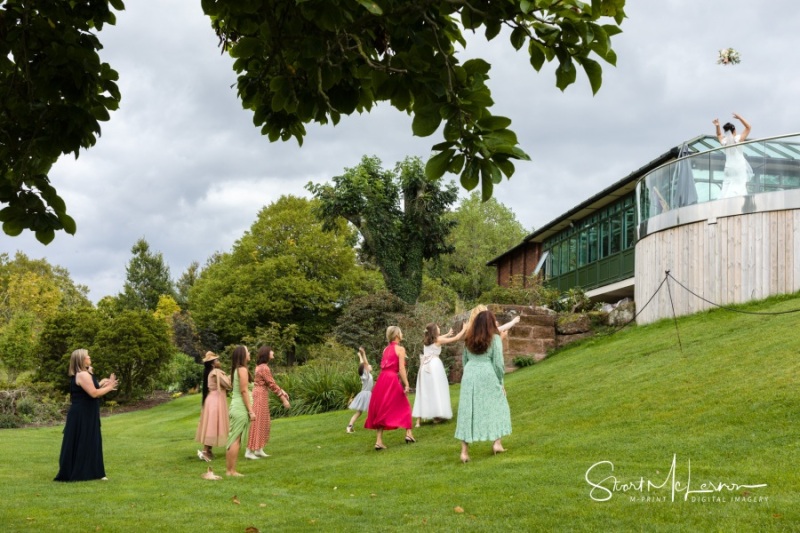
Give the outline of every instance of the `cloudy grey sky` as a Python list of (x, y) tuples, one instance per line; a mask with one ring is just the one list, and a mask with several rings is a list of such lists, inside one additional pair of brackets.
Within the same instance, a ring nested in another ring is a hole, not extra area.
[[(310, 126), (302, 149), (294, 141), (272, 144), (258, 132), (237, 99), (231, 59), (220, 54), (215, 36), (197, 0), (135, 0), (118, 17), (117, 25), (101, 31), (102, 58), (120, 73), (121, 107), (105, 125), (99, 143), (78, 158), (62, 158), (50, 175), (79, 227), (76, 236), (60, 234), (46, 247), (27, 234), (13, 238), (0, 234), (0, 252), (21, 252), (67, 268), (76, 282), (89, 286), (93, 301), (121, 291), (132, 244), (142, 237), (163, 254), (176, 280), (192, 261), (204, 262), (214, 251), (227, 251), (254, 221), (258, 211), (285, 193), (306, 196), (305, 183), (324, 181), (357, 164), (363, 154), (379, 156), (388, 168), (408, 155), (427, 156), (438, 135), (422, 139), (411, 136), (410, 118), (384, 105), (369, 115), (345, 117), (336, 128)], [(556, 88), (552, 64), (537, 73), (504, 40), (487, 45), (475, 39), (466, 54), (486, 57), (493, 65), (490, 83), (496, 103), (494, 113), (511, 117), (523, 148), (532, 156), (532, 162), (518, 164), (515, 176), (495, 189), (496, 198), (510, 208), (527, 229), (538, 227), (685, 140), (713, 131), (712, 118), (728, 121), (734, 111), (751, 121), (753, 138), (800, 132), (800, 108), (795, 104), (800, 90), (800, 57), (796, 52), (800, 12), (794, 1), (711, 0), (663, 0), (659, 2), (629, 0), (622, 34), (612, 40), (619, 59), (616, 67), (604, 66), (604, 85), (595, 97), (582, 77), (563, 93)], [(735, 47), (743, 57), (740, 65), (725, 67), (715, 64), (719, 48)]]

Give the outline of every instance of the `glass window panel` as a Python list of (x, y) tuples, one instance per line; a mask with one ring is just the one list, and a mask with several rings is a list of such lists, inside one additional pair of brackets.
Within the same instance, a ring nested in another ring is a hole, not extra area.
[(594, 225), (587, 229), (588, 239), (588, 262), (591, 263), (597, 261), (599, 257), (598, 254), (599, 250), (598, 231), (598, 225)]
[(611, 229), (610, 240), (610, 254), (615, 254), (620, 252), (622, 248), (622, 233), (623, 219), (621, 213), (616, 213), (610, 220)]
[(635, 220), (635, 210), (633, 207), (629, 207), (624, 214), (624, 224), (625, 222), (623, 249), (629, 249), (635, 245), (635, 237), (636, 233)]
[(587, 231), (585, 230), (580, 233), (579, 237), (578, 254), (578, 267), (582, 267), (586, 265), (588, 261), (588, 238)]
[(560, 256), (560, 244), (555, 244), (552, 249), (552, 255), (551, 253), (552, 261), (552, 275), (555, 277), (559, 276), (561, 272), (560, 261), (561, 257)]
[(578, 239), (574, 236), (569, 239), (569, 258), (568, 267), (569, 271), (574, 271), (577, 267), (577, 247)]
[(599, 224), (600, 228), (600, 243), (599, 258), (601, 259), (607, 257), (609, 253), (610, 233), (610, 227), (609, 220), (605, 219)]

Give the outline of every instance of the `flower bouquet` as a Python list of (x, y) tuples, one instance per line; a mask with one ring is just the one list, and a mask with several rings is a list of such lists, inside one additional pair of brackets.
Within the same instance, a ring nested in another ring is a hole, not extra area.
[(731, 65), (740, 63), (740, 56), (739, 52), (732, 48), (728, 48), (719, 50), (719, 56), (716, 64), (727, 65)]

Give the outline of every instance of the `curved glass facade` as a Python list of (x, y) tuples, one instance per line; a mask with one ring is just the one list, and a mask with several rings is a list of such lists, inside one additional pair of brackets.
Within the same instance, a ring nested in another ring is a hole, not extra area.
[[(683, 146), (682, 152), (685, 156), (661, 166), (640, 179), (636, 188), (637, 210), (641, 230), (646, 234), (648, 226), (647, 221), (662, 214), (681, 208), (732, 197), (739, 197), (768, 192), (800, 189), (800, 133), (740, 143), (736, 148), (724, 147), (712, 136)], [(736, 157), (731, 151), (741, 149), (746, 164), (752, 169), (743, 180), (741, 187), (726, 187), (726, 181), (733, 178), (730, 170), (726, 176), (726, 159)]]

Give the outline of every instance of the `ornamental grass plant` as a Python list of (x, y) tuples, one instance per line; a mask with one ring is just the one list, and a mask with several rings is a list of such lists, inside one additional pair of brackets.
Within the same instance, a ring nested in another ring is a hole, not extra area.
[[(241, 479), (224, 479), (223, 449), (211, 465), (224, 480), (201, 480), (207, 465), (197, 459), (192, 441), (199, 415), (199, 396), (182, 397), (149, 410), (103, 418), (105, 461), (109, 481), (62, 484), (51, 481), (56, 472), (62, 427), (0, 430), (0, 497), (3, 531), (103, 531), (107, 532), (382, 531), (797, 531), (800, 520), (800, 442), (797, 423), (800, 406), (800, 337), (797, 333), (798, 314), (757, 315), (718, 310), (622, 331), (568, 346), (541, 362), (505, 376), (514, 432), (502, 441), (509, 452), (492, 457), (489, 442), (470, 446), (471, 462), (461, 464), (454, 421), (415, 428), (416, 444), (404, 445), (402, 431), (386, 432), (387, 451), (373, 451), (375, 433), (363, 429), (363, 417), (352, 434), (344, 433), (350, 410), (274, 420), (266, 459), (240, 462)], [(800, 297), (775, 298), (737, 309), (752, 312), (784, 312), (800, 309)], [(457, 412), (458, 386), (450, 387)]]

